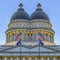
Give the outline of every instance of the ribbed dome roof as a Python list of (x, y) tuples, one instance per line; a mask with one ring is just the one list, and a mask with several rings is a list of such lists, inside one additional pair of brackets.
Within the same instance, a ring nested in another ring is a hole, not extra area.
[(20, 2), (19, 9), (18, 8), (17, 12), (15, 12), (11, 18), (11, 20), (22, 19), (30, 20), (29, 19), (29, 14), (26, 12), (25, 11), (23, 8), (22, 2), (21, 4)]
[(38, 3), (36, 11), (32, 13), (31, 18), (31, 20), (38, 19), (49, 20), (49, 18), (45, 12), (44, 13), (41, 7), (40, 3)]

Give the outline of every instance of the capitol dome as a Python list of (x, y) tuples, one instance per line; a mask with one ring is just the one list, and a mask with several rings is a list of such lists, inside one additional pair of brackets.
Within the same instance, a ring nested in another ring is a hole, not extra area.
[[(11, 21), (8, 25), (8, 29), (6, 31), (6, 41), (5, 45), (17, 45), (15, 44), (19, 41), (17, 40), (21, 40), (21, 44), (24, 45), (29, 46), (33, 45), (32, 46), (34, 45), (35, 46), (39, 44), (40, 37), (40, 33), (44, 36), (44, 40), (43, 41), (44, 45), (55, 45), (54, 40), (54, 30), (52, 28), (52, 23), (51, 25), (50, 20), (46, 13), (44, 12), (43, 11), (41, 7), (40, 3), (38, 3), (36, 11), (30, 16), (29, 15), (26, 11), (25, 13), (25, 9), (24, 11), (23, 6), (21, 2), (19, 6), (19, 7), (17, 11), (18, 12), (15, 12), (11, 18)], [(19, 35), (17, 34), (20, 34), (20, 38), (18, 39), (15, 38)]]
[(25, 11), (23, 8), (22, 2), (21, 4), (20, 2), (19, 9), (18, 8), (17, 12), (15, 12), (11, 18), (11, 21), (14, 20), (18, 19), (16, 20), (21, 19), (29, 20), (29, 14), (26, 12)]
[(49, 20), (49, 18), (45, 12), (44, 13), (41, 7), (40, 3), (38, 3), (36, 11), (31, 14), (31, 20), (38, 19)]

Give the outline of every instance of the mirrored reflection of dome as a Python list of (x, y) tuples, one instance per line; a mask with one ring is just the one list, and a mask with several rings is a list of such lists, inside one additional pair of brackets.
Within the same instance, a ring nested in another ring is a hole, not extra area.
[(29, 44), (29, 46), (32, 45), (33, 46), (34, 45), (35, 46), (39, 44), (40, 37), (40, 33), (44, 36), (44, 40), (43, 41), (44, 45), (55, 45), (54, 40), (54, 30), (52, 28), (52, 23), (51, 25), (50, 20), (46, 13), (42, 10), (40, 3), (38, 3), (36, 11), (33, 13), (32, 14), (30, 17), (29, 14), (26, 12), (25, 11), (23, 8), (23, 6), (21, 2), (19, 6), (19, 7), (17, 11), (18, 12), (15, 12), (11, 18), (11, 20), (9, 24), (8, 25), (8, 29), (6, 31), (6, 41), (5, 45), (16, 45), (17, 41), (16, 37), (17, 37), (20, 32), (21, 35), (19, 36), (21, 36), (19, 40), (21, 40), (21, 44), (24, 45), (28, 46)]
[(31, 18), (31, 20), (38, 19), (49, 20), (49, 18), (45, 12), (44, 13), (41, 7), (40, 3), (38, 3), (36, 11), (32, 13)]
[(23, 8), (22, 2), (21, 4), (20, 2), (19, 9), (18, 8), (17, 12), (15, 12), (11, 18), (11, 21), (14, 20), (18, 19), (16, 20), (21, 19), (29, 20), (29, 14), (26, 12), (25, 11)]

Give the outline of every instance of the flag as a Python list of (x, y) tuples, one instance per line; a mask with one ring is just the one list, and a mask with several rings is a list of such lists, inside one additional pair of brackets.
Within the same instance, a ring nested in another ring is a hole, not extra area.
[(39, 36), (39, 38), (44, 40), (45, 39), (43, 35), (40, 33)]
[(16, 40), (18, 40), (16, 44), (17, 45), (21, 44), (21, 33), (20, 33), (16, 36)]
[(16, 40), (19, 39), (21, 39), (21, 33), (20, 33), (16, 36)]
[(15, 44), (17, 45), (21, 44), (21, 40), (20, 40)]
[(44, 43), (42, 42), (43, 41), (39, 39), (39, 45), (40, 43), (43, 47)]

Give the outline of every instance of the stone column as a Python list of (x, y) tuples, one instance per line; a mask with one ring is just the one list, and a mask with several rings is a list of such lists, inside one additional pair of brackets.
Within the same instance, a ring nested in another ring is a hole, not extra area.
[(8, 42), (10, 42), (10, 35), (8, 35)]
[(29, 40), (27, 38), (27, 34), (24, 34), (24, 39), (27, 40)]
[(7, 60), (8, 60), (8, 57), (4, 58)]
[(48, 39), (50, 43), (50, 35), (48, 35)]
[(53, 42), (53, 35), (51, 35), (51, 42)]
[(9, 35), (6, 35), (7, 39), (6, 40), (7, 43), (9, 39), (8, 36)]
[(12, 40), (12, 34), (11, 36), (11, 42)]
[(9, 43), (10, 41), (10, 33), (9, 35)]
[(54, 35), (52, 35), (52, 42), (54, 42)]
[(14, 32), (13, 37), (13, 41), (15, 41), (15, 36), (16, 34)]
[(43, 57), (41, 57), (41, 60), (43, 60)]
[(46, 39), (46, 34), (44, 32), (43, 36), (44, 34), (45, 41)]
[[(35, 41), (38, 41), (39, 37), (38, 39), (38, 33), (36, 33), (36, 37)], [(32, 38), (32, 40), (33, 40), (33, 39)]]
[(47, 41), (49, 41), (48, 34), (47, 35)]
[(13, 57), (11, 57), (11, 60), (13, 60)]
[(37, 57), (35, 57), (35, 60), (37, 60)]
[(7, 60), (7, 57), (5, 57), (5, 60)]
[(19, 60), (19, 57), (17, 57), (17, 60)]
[(36, 34), (34, 34), (34, 40), (36, 40)]
[(50, 41), (50, 37), (48, 33), (47, 35), (47, 41), (51, 42)]
[(49, 57), (47, 57), (47, 60), (49, 60)]
[(29, 39), (28, 34), (27, 32), (26, 36), (26, 40), (28, 40)]
[(16, 33), (14, 34), (13, 35), (13, 39), (15, 42), (16, 37)]
[(51, 34), (51, 43), (53, 39), (52, 37), (53, 37)]
[(9, 36), (10, 39), (10, 43), (12, 40), (12, 35), (10, 35), (10, 38)]
[(34, 38), (34, 34), (32, 34), (32, 38), (33, 42), (35, 39)]
[(25, 57), (23, 57), (23, 60), (25, 60)]
[(12, 40), (13, 42), (13, 38), (14, 38), (12, 33)]
[(22, 35), (22, 40), (26, 40), (26, 36), (23, 32)]
[(55, 56), (53, 59), (54, 60), (56, 60)]
[(31, 60), (31, 57), (29, 57), (29, 60)]
[(30, 41), (30, 34), (27, 35), (29, 36), (27, 36), (29, 41)]
[(54, 56), (52, 59), (54, 60)]

